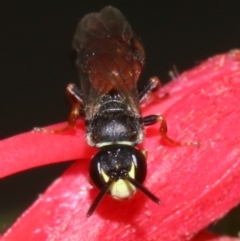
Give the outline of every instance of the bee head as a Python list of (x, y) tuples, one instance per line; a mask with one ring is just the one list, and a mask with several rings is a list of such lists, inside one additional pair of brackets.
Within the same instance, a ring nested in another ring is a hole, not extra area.
[(131, 197), (136, 191), (136, 189), (139, 189), (151, 199), (155, 202), (160, 203), (160, 200), (149, 191), (142, 185), (146, 177), (147, 171), (146, 158), (143, 152), (133, 146), (129, 145), (115, 144), (103, 146), (97, 154), (92, 158), (90, 166), (90, 177), (94, 185), (100, 189), (100, 192), (90, 208), (87, 214), (89, 216), (91, 215), (105, 194), (108, 193), (115, 199), (125, 199)]

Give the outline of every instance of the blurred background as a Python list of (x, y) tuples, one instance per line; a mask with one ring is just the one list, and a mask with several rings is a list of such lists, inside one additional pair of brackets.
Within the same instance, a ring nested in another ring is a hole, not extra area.
[[(169, 72), (175, 65), (180, 73), (192, 67), (213, 55), (229, 51), (240, 47), (240, 4), (235, 1), (173, 1), (163, 0), (135, 1), (77, 0), (40, 1), (20, 0), (1, 0), (0, 7), (0, 140), (16, 134), (31, 130), (34, 126), (43, 126), (65, 121), (69, 112), (69, 106), (65, 97), (65, 88), (68, 83), (77, 81), (71, 50), (71, 44), (73, 35), (78, 22), (86, 13), (98, 11), (105, 6), (112, 5), (116, 7), (125, 15), (133, 29), (144, 45), (146, 53), (146, 63), (141, 79), (143, 83), (153, 76), (159, 76), (164, 84), (170, 80)], [(38, 196), (57, 177), (68, 167), (71, 163), (61, 163), (27, 171), (0, 180), (0, 232), (4, 231)], [(212, 225), (211, 229), (219, 233), (230, 234), (236, 236), (239, 230), (240, 216), (240, 209), (236, 208), (226, 218)]]

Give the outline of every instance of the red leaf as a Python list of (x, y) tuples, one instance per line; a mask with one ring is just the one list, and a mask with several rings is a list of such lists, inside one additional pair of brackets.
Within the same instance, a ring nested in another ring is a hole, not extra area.
[[(166, 117), (169, 128), (169, 135), (179, 140), (199, 140), (202, 145), (198, 148), (190, 146), (180, 147), (174, 147), (164, 144), (158, 134), (158, 124), (146, 129), (146, 136), (143, 147), (149, 151), (148, 160), (148, 175), (144, 185), (160, 198), (163, 204), (159, 205), (152, 202), (139, 192), (131, 199), (121, 202), (114, 200), (110, 196), (105, 197), (95, 213), (90, 218), (86, 218), (86, 212), (99, 191), (89, 185), (87, 172), (89, 161), (81, 160), (72, 165), (37, 201), (31, 208), (24, 213), (8, 232), (4, 234), (3, 240), (32, 240), (143, 240), (188, 240), (196, 233), (213, 221), (221, 217), (240, 202), (239, 182), (240, 168), (240, 129), (238, 125), (240, 110), (239, 100), (240, 92), (240, 51), (235, 51), (227, 54), (216, 56), (194, 69), (183, 74), (162, 89), (171, 95), (167, 100), (160, 102), (158, 97), (160, 92), (154, 94), (143, 109), (144, 115), (160, 112)], [(93, 151), (85, 144), (82, 131), (77, 135), (50, 135), (40, 133), (36, 134), (30, 133), (14, 137), (2, 142), (0, 149), (2, 167), (0, 172), (2, 176), (37, 165), (42, 165), (47, 163), (76, 158), (81, 159), (85, 158), (89, 159)]]
[[(85, 138), (83, 123), (79, 123), (80, 125), (78, 132), (73, 131), (69, 133), (63, 134), (50, 134), (39, 132), (35, 132), (33, 131), (11, 137), (0, 142), (0, 157), (1, 161), (0, 178), (14, 173), (34, 167), (56, 162), (78, 159), (79, 158), (88, 158), (92, 155), (93, 151), (86, 143)], [(65, 123), (47, 127), (47, 129), (60, 129), (67, 124)]]

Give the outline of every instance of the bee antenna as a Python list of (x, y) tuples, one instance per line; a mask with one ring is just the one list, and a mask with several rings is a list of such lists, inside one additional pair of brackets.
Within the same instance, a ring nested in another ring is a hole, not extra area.
[(140, 190), (148, 197), (154, 202), (160, 204), (161, 202), (159, 198), (158, 198), (153, 194), (145, 187), (134, 179), (128, 175), (127, 175), (126, 179), (133, 185)]
[(108, 182), (106, 184), (101, 190), (97, 197), (96, 197), (94, 201), (90, 207), (87, 213), (87, 217), (90, 217), (97, 207), (102, 199), (108, 191), (110, 187), (114, 180), (115, 179), (111, 179), (111, 177)]

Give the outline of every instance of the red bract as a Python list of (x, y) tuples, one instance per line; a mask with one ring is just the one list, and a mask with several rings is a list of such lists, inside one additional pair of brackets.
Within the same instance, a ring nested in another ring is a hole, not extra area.
[[(86, 212), (99, 191), (88, 183), (88, 167), (91, 156), (96, 150), (87, 146), (84, 137), (84, 130), (82, 122), (78, 132), (55, 135), (31, 132), (10, 138), (0, 143), (0, 157), (1, 163), (0, 176), (5, 176), (32, 167), (72, 159), (78, 159), (17, 221), (3, 236), (1, 240), (7, 241), (26, 240), (42, 241), (47, 240), (67, 241), (72, 240), (158, 240), (171, 241), (188, 240), (213, 221), (220, 218), (240, 202), (239, 180), (240, 170), (240, 129), (238, 125), (240, 110), (239, 100), (240, 92), (240, 50), (212, 58), (194, 69), (184, 73), (150, 97), (143, 108), (143, 115), (163, 113), (167, 120), (170, 136), (178, 140), (200, 142), (200, 148), (191, 146), (173, 147), (162, 141), (159, 135), (157, 124), (146, 129), (146, 137), (142, 147), (148, 150), (148, 174), (144, 185), (161, 199), (162, 204), (158, 205), (152, 202), (139, 191), (132, 199), (122, 202), (114, 200), (109, 196), (105, 197), (96, 211), (90, 218), (86, 218)], [(232, 240), (228, 238), (217, 238), (208, 234), (200, 234), (192, 240), (226, 240)], [(166, 100), (160, 100), (161, 91), (170, 93)]]

